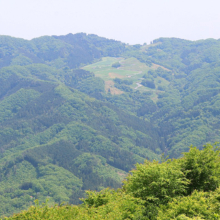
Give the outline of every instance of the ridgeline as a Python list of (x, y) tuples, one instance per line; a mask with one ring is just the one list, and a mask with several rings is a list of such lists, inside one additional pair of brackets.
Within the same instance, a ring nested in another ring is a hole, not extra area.
[[(212, 188), (196, 188), (188, 191), (188, 178), (184, 172), (174, 168), (174, 161), (161, 163), (149, 162), (155, 160), (160, 161), (162, 153), (170, 158), (179, 158), (182, 152), (186, 152), (191, 144), (202, 150), (204, 144), (219, 141), (220, 123), (220, 41), (211, 39), (196, 41), (189, 41), (173, 38), (159, 38), (149, 45), (128, 45), (120, 42), (82, 33), (63, 36), (48, 36), (27, 40), (0, 35), (0, 192), (0, 216), (9, 216), (33, 205), (36, 199), (41, 203), (49, 199), (48, 206), (65, 202), (71, 204), (79, 204), (83, 202), (78, 199), (86, 196), (85, 190), (105, 190), (100, 193), (91, 192), (82, 206), (73, 206), (72, 211), (77, 217), (85, 205), (88, 212), (99, 213), (100, 207), (103, 207), (101, 213), (106, 213), (106, 209), (114, 206), (113, 199), (118, 205), (118, 212), (128, 212), (122, 206), (134, 207), (132, 213), (142, 214), (145, 199), (132, 193), (130, 188), (128, 172), (134, 168), (137, 163), (152, 167), (168, 166), (175, 178), (185, 178), (183, 188), (174, 190), (178, 196), (191, 196), (203, 198), (203, 191), (210, 191), (210, 201), (215, 201), (218, 191)], [(109, 206), (93, 207), (88, 200), (104, 194), (109, 198)], [(174, 204), (176, 200), (167, 197), (175, 198), (170, 190), (162, 205)], [(116, 191), (103, 189), (108, 187), (115, 189), (120, 188), (126, 175), (128, 179), (121, 190)], [(63, 206), (59, 210), (65, 213), (70, 206)], [(155, 195), (151, 195), (152, 199), (152, 209), (157, 210), (154, 205)], [(160, 216), (160, 209), (155, 216)], [(121, 200), (129, 202), (121, 204)], [(44, 209), (36, 209), (40, 212)], [(194, 193), (195, 189), (200, 191)], [(113, 215), (118, 215), (116, 211)]]

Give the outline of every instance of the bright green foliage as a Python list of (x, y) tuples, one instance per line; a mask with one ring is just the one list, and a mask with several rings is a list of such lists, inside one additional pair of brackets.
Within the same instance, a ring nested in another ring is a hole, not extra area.
[(36, 98), (40, 95), (39, 92), (36, 91), (31, 89), (20, 89), (20, 90), (10, 96), (6, 97), (1, 103), (0, 110), (0, 122), (6, 120), (10, 118), (18, 112), (19, 110), (20, 109), (29, 102)]
[(6, 215), (9, 211), (9, 209), (11, 213), (18, 213), (21, 209), (26, 209), (33, 204), (34, 200), (37, 199), (41, 202), (45, 201), (49, 196), (50, 200), (50, 205), (54, 203), (60, 203), (63, 201), (68, 201), (71, 196), (73, 191), (79, 191), (83, 185), (81, 180), (77, 178), (74, 174), (63, 168), (52, 164), (41, 166), (35, 167), (30, 163), (25, 160), (20, 163), (16, 163), (12, 168), (7, 170), (7, 175), (2, 177), (1, 181), (0, 196), (0, 209), (1, 215)]
[(54, 206), (49, 208), (47, 205), (48, 204), (42, 204), (40, 207), (38, 203), (36, 203), (36, 206), (32, 206), (26, 211), (21, 212), (20, 214), (15, 214), (14, 216), (4, 219), (11, 220), (38, 220), (45, 219), (49, 220), (68, 219), (75, 219), (79, 212), (79, 208), (75, 206), (76, 207), (64, 206)]
[(131, 193), (136, 197), (142, 198), (144, 200), (151, 200), (155, 201), (159, 200), (162, 204), (177, 196), (189, 194), (195, 190), (202, 191), (213, 191), (220, 186), (220, 165), (219, 148), (208, 144), (205, 145), (203, 150), (200, 150), (195, 147), (190, 147), (189, 152), (184, 153), (184, 155), (181, 159), (168, 160), (162, 163), (155, 161), (151, 162), (146, 160), (144, 164), (137, 164), (136, 169), (131, 171), (126, 180), (123, 187), (126, 192)]
[(127, 194), (120, 190), (116, 190), (118, 191), (107, 189), (105, 189), (100, 192), (96, 193), (98, 192), (87, 191), (87, 198), (83, 200), (85, 206), (91, 208), (97, 208), (97, 212), (99, 212), (111, 216), (117, 216), (118, 214), (118, 219), (125, 219), (131, 217), (135, 219), (142, 216), (144, 211), (143, 201), (140, 199), (135, 198)]
[[(195, 147), (191, 147), (189, 152), (184, 154), (182, 158), (173, 160), (169, 160), (161, 163), (155, 161), (151, 162), (147, 161), (143, 164), (137, 164), (135, 170), (132, 170), (124, 184), (123, 188), (125, 192), (130, 194), (137, 198), (140, 198), (145, 201), (146, 210), (146, 214), (150, 219), (154, 219), (157, 214), (156, 210), (160, 210), (160, 206), (161, 204), (165, 211), (167, 209), (166, 204), (170, 204), (173, 201), (177, 201), (182, 200), (179, 198), (189, 198), (184, 196), (190, 195), (194, 190), (203, 191), (215, 191), (220, 185), (220, 181), (219, 168), (220, 164), (219, 149), (208, 144), (200, 151)], [(203, 202), (206, 203), (206, 194), (201, 194), (201, 198), (203, 198)], [(186, 214), (188, 213), (183, 211), (178, 214)], [(199, 213), (198, 211), (195, 205), (195, 213)], [(184, 206), (180, 205), (180, 206), (184, 211)], [(170, 218), (162, 218), (166, 220)], [(196, 206), (201, 206), (201, 203)], [(188, 207), (190, 208), (190, 203)], [(203, 207), (204, 211), (205, 207)]]
[(185, 174), (186, 178), (190, 181), (190, 183), (188, 187), (188, 193), (190, 193), (194, 191), (195, 190), (212, 191), (216, 189), (220, 184), (220, 149), (209, 144), (206, 145), (205, 145), (203, 150), (201, 151), (195, 147), (191, 147), (189, 151), (189, 152), (184, 153), (184, 156), (182, 160), (180, 160), (180, 165), (181, 163), (182, 170)]
[(118, 192), (111, 190), (106, 189), (106, 190), (99, 192), (101, 193), (96, 193), (88, 192), (88, 198), (84, 200), (84, 205), (79, 207), (66, 205), (62, 206), (55, 206), (50, 209), (47, 205), (39, 206), (40, 205), (30, 207), (28, 211), (25, 211), (12, 217), (8, 218), (8, 220), (19, 219), (37, 220), (44, 219), (74, 219), (79, 220), (83, 219), (87, 220), (112, 219), (147, 219), (143, 216), (144, 208), (141, 200), (132, 197), (126, 194), (119, 191)]
[[(166, 206), (161, 207), (161, 209), (159, 212), (157, 220), (177, 219), (181, 219), (179, 216), (184, 215), (191, 218), (199, 217), (198, 219), (216, 220), (220, 218), (220, 205), (219, 201), (220, 195), (220, 189), (215, 190), (217, 191), (211, 192), (199, 192), (195, 190), (192, 194), (192, 195), (180, 198), (176, 198)], [(183, 216), (182, 219), (184, 219)]]
[[(122, 220), (126, 219), (141, 220), (204, 220), (218, 220), (220, 217), (220, 191), (218, 177), (214, 169), (218, 169), (219, 149), (208, 144), (200, 152), (196, 147), (191, 147), (189, 153), (184, 153), (183, 157), (179, 159), (169, 160), (159, 163), (155, 161), (147, 161), (143, 164), (137, 164), (136, 169), (131, 171), (123, 185), (122, 189), (115, 190), (107, 188), (99, 192), (95, 191), (87, 191), (87, 196), (82, 200), (84, 204), (77, 206), (64, 205), (51, 207), (50, 208), (46, 205), (42, 206), (31, 207), (26, 211), (8, 218), (11, 219), (77, 219), (115, 219)], [(45, 167), (43, 174), (52, 177), (51, 171), (52, 167)], [(91, 162), (93, 162), (90, 154), (85, 154), (75, 162), (81, 164), (80, 161), (84, 157), (89, 157)], [(195, 184), (199, 176), (202, 176), (199, 187)], [(198, 166), (199, 162), (205, 161), (206, 165), (202, 166)], [(191, 161), (198, 161), (197, 166)], [(28, 187), (28, 183), (25, 184), (22, 187)], [(191, 163), (191, 167), (185, 165)], [(198, 188), (192, 191), (192, 187)], [(196, 173), (198, 175), (188, 175)], [(210, 185), (206, 184), (210, 180)], [(215, 178), (210, 177), (212, 174)], [(207, 192), (202, 191), (206, 189)]]
[(184, 215), (180, 215), (174, 219), (177, 220), (204, 220), (204, 219), (199, 217), (195, 217), (191, 218), (186, 216), (187, 215), (182, 214)]
[(182, 172), (179, 164), (175, 162), (169, 160), (160, 164), (160, 163), (156, 161), (151, 162), (146, 160), (144, 164), (137, 164), (135, 170), (132, 170), (130, 175), (128, 175), (127, 179), (124, 183), (123, 189), (128, 193), (130, 193), (135, 197), (140, 198), (145, 201), (150, 202), (157, 204), (163, 204), (169, 201), (173, 198), (182, 195), (186, 192), (187, 186), (189, 182), (185, 177), (184, 173)]
[(120, 190), (117, 191), (107, 188), (99, 192), (93, 191), (88, 191), (86, 192), (87, 196), (87, 198), (83, 199), (82, 200), (84, 204), (89, 206), (90, 207), (96, 207), (96, 208), (100, 206), (105, 205), (111, 201), (112, 201), (116, 200), (118, 196), (123, 194), (124, 195)]

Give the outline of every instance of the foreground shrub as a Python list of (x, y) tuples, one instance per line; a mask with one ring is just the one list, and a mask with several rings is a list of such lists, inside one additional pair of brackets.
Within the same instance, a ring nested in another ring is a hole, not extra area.
[(142, 200), (152, 202), (157, 205), (161, 204), (165, 204), (173, 198), (183, 194), (186, 192), (187, 186), (189, 183), (181, 169), (177, 163), (173, 163), (170, 159), (169, 161), (159, 164), (161, 163), (154, 161), (153, 162), (147, 161), (143, 164), (137, 164), (135, 170), (131, 171), (131, 175), (128, 175), (127, 179), (124, 183), (123, 187), (126, 192), (131, 194), (137, 198), (141, 198)]
[(161, 206), (161, 210), (159, 210), (158, 216), (157, 220), (178, 219), (190, 219), (188, 218), (200, 219), (215, 220), (220, 219), (220, 189), (215, 190), (217, 191), (211, 192), (199, 192), (195, 190), (192, 194), (192, 195), (186, 197), (178, 198), (173, 199), (173, 201), (164, 206)]
[(43, 219), (54, 220), (72, 219), (77, 220), (84, 220), (117, 219), (121, 220), (124, 219), (136, 219), (141, 220), (148, 219), (144, 215), (144, 209), (143, 202), (139, 199), (133, 197), (120, 191), (106, 189), (100, 192), (93, 192), (91, 191), (87, 192), (87, 197), (84, 201), (84, 204), (81, 206), (74, 206), (68, 205), (49, 207), (45, 204), (42, 206), (37, 205), (36, 207), (32, 206), (28, 210), (21, 213), (8, 218), (8, 220), (39, 220)]
[(122, 189), (115, 190), (105, 189), (99, 192), (93, 191), (87, 191), (87, 197), (83, 200), (83, 204), (79, 206), (64, 205), (59, 206), (49, 207), (45, 204), (42, 206), (36, 205), (36, 207), (32, 206), (28, 210), (13, 216), (7, 219), (13, 220), (16, 219), (28, 219), (32, 220), (45, 219), (74, 219), (79, 220), (84, 219), (93, 220), (110, 219), (125, 220), (123, 219), (143, 220), (147, 219), (152, 220), (168, 220), (172, 219), (179, 220), (185, 220), (220, 219), (220, 159), (219, 154), (220, 152), (218, 147), (207, 144), (202, 151), (194, 147), (190, 147), (189, 153), (185, 153), (182, 158), (164, 161), (160, 163), (156, 161), (145, 161), (144, 164), (137, 164), (136, 169), (131, 171), (124, 183)]
[(37, 203), (36, 206), (32, 206), (26, 211), (24, 211), (18, 214), (13, 215), (12, 217), (6, 218), (4, 219), (11, 220), (38, 220), (45, 219), (49, 220), (68, 219), (75, 219), (77, 215), (78, 216), (80, 212), (80, 208), (76, 206), (72, 206), (66, 205), (60, 206), (56, 205), (52, 207), (48, 207), (47, 203), (40, 206)]
[(183, 158), (178, 160), (183, 171), (186, 177), (190, 182), (190, 183), (188, 187), (188, 195), (192, 193), (194, 190), (203, 191), (213, 191), (220, 186), (220, 151), (216, 144), (213, 146), (209, 144), (208, 144), (206, 145), (205, 145), (203, 150), (199, 150), (198, 148), (194, 147), (190, 147), (190, 148), (189, 152), (185, 153)]
[(83, 199), (84, 203), (84, 206), (91, 209), (91, 208), (96, 210), (96, 215), (95, 213), (94, 217), (99, 216), (99, 219), (148, 219), (144, 217), (144, 213), (145, 209), (143, 205), (144, 202), (141, 199), (135, 198), (130, 195), (125, 193), (121, 190), (117, 190), (117, 191), (109, 189), (105, 189), (100, 192), (88, 191), (87, 192), (87, 198)]

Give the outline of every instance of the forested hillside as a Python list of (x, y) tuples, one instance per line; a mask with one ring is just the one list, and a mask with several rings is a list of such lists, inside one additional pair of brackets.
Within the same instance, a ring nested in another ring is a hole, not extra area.
[(219, 116), (220, 98), (220, 41), (211, 39), (195, 42), (178, 39), (159, 38), (149, 45), (130, 45), (96, 36), (80, 33), (63, 36), (45, 36), (28, 41), (7, 36), (0, 36), (0, 167), (0, 215), (9, 215), (33, 205), (36, 198), (41, 202), (49, 198), (49, 203), (60, 203), (64, 201), (75, 204), (79, 203), (79, 198), (85, 195), (84, 190), (100, 190), (106, 187), (119, 188), (128, 171), (138, 163), (143, 163), (145, 159), (152, 160), (160, 160), (162, 153), (171, 158), (178, 158), (183, 151), (187, 151), (189, 145), (193, 144), (201, 148), (205, 143), (219, 141), (220, 120)]
[(38, 201), (26, 211), (16, 214), (9, 218), (10, 220), (17, 219), (37, 220), (38, 219), (60, 219), (79, 219), (93, 220), (100, 219), (112, 219), (123, 220), (127, 219), (140, 220), (216, 220), (220, 219), (219, 199), (220, 193), (219, 185), (220, 187), (220, 151), (219, 146), (207, 144), (201, 152), (195, 147), (191, 146), (189, 152), (183, 154), (183, 158), (164, 160), (160, 163), (156, 160), (151, 162), (146, 160), (143, 164), (137, 164), (136, 169), (132, 170), (123, 183), (123, 187), (116, 190), (107, 188), (100, 192), (92, 191), (87, 191), (87, 197), (82, 200), (84, 204), (76, 206), (65, 204), (48, 207), (48, 204), (39, 205)]

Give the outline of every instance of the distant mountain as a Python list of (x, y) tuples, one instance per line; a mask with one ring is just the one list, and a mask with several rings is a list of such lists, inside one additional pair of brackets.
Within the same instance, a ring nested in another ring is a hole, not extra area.
[(0, 63), (0, 67), (12, 65), (26, 65), (34, 63), (42, 63), (59, 68), (63, 67), (76, 68), (83, 64), (92, 63), (95, 59), (99, 59), (104, 56), (117, 56), (125, 50), (125, 44), (114, 40), (110, 40), (93, 35), (87, 35), (83, 33), (73, 35), (69, 34), (65, 36), (56, 36), (50, 37), (46, 36), (34, 39), (29, 41), (21, 39), (9, 37), (10, 36), (0, 36), (0, 56), (1, 60)]
[[(37, 197), (41, 202), (50, 197), (50, 202), (59, 202), (66, 201), (72, 203), (79, 203), (78, 198), (84, 196), (84, 191), (89, 189), (98, 190), (108, 186), (116, 188), (120, 186), (122, 180), (130, 169), (138, 162), (143, 162), (145, 158), (153, 159), (159, 157), (154, 152), (155, 148), (160, 148), (161, 146), (158, 130), (152, 126), (150, 122), (144, 121), (133, 114), (124, 111), (112, 104), (104, 100), (105, 93), (103, 80), (92, 73), (81, 69), (71, 69), (84, 63), (89, 63), (103, 56), (123, 51), (124, 44), (115, 41), (99, 38), (94, 35), (88, 37), (84, 34), (77, 34), (64, 37), (44, 37), (30, 41), (2, 36), (1, 41), (0, 98), (0, 124), (1, 128), (0, 137), (0, 166), (1, 170), (0, 177), (1, 185), (0, 189), (1, 205), (0, 211), (1, 215), (16, 212), (29, 206)], [(70, 41), (70, 45), (64, 41)], [(79, 54), (77, 59), (73, 58)]]
[(162, 153), (171, 157), (179, 157), (183, 151), (187, 150), (190, 143), (200, 147), (207, 142), (219, 141), (220, 109), (219, 97), (220, 87), (220, 41), (211, 39), (195, 42), (172, 38), (159, 38), (149, 45), (130, 45), (96, 36), (80, 33), (63, 36), (47, 36), (34, 39), (29, 41), (7, 36), (0, 36), (0, 167), (0, 215), (7, 215), (24, 209), (31, 205), (36, 198), (42, 202), (49, 198), (51, 203), (60, 203), (64, 201), (75, 204), (79, 202), (78, 198), (84, 196), (84, 189), (100, 190), (106, 187), (118, 188), (130, 169), (137, 163), (142, 163), (145, 159), (154, 160), (159, 160)]

